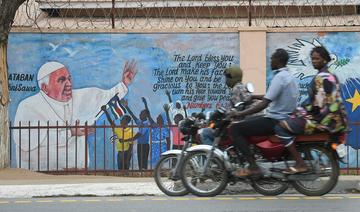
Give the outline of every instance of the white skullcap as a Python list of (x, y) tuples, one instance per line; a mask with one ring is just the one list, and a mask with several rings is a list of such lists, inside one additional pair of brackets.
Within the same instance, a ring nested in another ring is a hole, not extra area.
[(42, 79), (47, 76), (53, 72), (58, 70), (66, 66), (58, 62), (52, 61), (53, 62), (48, 62), (42, 65), (39, 70), (38, 72), (37, 79), (38, 81)]

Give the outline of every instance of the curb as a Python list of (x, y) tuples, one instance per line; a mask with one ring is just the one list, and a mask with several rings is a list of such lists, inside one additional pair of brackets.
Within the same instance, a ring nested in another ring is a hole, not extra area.
[[(0, 185), (0, 198), (23, 198), (46, 197), (92, 196), (154, 196), (165, 195), (158, 188), (155, 182), (125, 182), (121, 183), (88, 183), (66, 184), (53, 184), (31, 185)], [(349, 180), (340, 180), (335, 188), (329, 194), (335, 194), (360, 193), (360, 179), (353, 179)], [(229, 185), (222, 194), (225, 195), (250, 194), (257, 194), (249, 184), (239, 182), (234, 185)], [(284, 194), (299, 194), (296, 190), (290, 187)]]
[(157, 187), (155, 183), (85, 183), (83, 184), (63, 184), (41, 185), (6, 185), (0, 186), (0, 198), (26, 198), (39, 197), (74, 196), (141, 196), (146, 196), (161, 195), (163, 194)]

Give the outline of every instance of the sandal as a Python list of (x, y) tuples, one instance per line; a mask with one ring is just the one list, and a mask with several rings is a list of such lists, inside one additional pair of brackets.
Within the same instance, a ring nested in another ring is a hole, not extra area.
[(290, 167), (286, 170), (283, 171), (283, 174), (296, 174), (303, 173), (308, 171), (308, 168), (305, 166), (301, 166), (297, 167)]

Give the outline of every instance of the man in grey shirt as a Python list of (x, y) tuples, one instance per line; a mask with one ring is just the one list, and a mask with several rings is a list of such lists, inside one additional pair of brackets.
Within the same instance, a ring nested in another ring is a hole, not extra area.
[(250, 136), (263, 136), (275, 134), (274, 129), (280, 120), (286, 119), (296, 109), (299, 92), (298, 86), (296, 80), (288, 70), (286, 66), (290, 55), (283, 49), (277, 49), (271, 57), (271, 67), (274, 73), (274, 76), (266, 93), (261, 102), (255, 105), (255, 106), (239, 112), (237, 111), (230, 112), (229, 116), (233, 118), (239, 118), (256, 113), (266, 108), (266, 115), (264, 116), (251, 117), (242, 121), (232, 123), (230, 127), (230, 135), (236, 148), (242, 152), (250, 164), (249, 169), (241, 169), (236, 171), (235, 175), (241, 177), (251, 175), (261, 175), (261, 170), (256, 163), (253, 155), (252, 155), (245, 137)]

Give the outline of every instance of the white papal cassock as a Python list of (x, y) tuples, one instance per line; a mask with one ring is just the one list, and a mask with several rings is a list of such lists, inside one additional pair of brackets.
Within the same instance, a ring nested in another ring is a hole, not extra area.
[[(75, 125), (77, 119), (83, 125), (87, 120), (89, 125), (93, 124), (95, 120), (95, 116), (103, 104), (104, 106), (117, 92), (120, 99), (124, 97), (129, 89), (121, 82), (109, 90), (105, 90), (93, 87), (73, 90), (71, 100), (67, 102), (59, 102), (49, 97), (42, 91), (34, 95), (23, 100), (19, 105), (16, 112), (14, 126), (18, 126), (20, 121), (22, 126), (28, 126), (30, 121), (30, 126), (37, 126), (39, 120), (41, 126), (46, 126), (48, 121), (50, 126), (56, 126), (57, 120), (59, 125), (65, 126), (66, 120), (69, 125)], [(47, 130), (42, 128), (39, 134), (37, 129), (30, 130), (30, 141), (29, 138), (29, 130), (25, 129), (21, 129), (21, 146), (20, 142), (19, 130), (13, 130), (13, 137), (16, 144), (16, 155), (17, 167), (26, 168), (30, 167), (31, 170), (38, 170), (38, 164), (41, 171), (50, 170), (61, 170), (66, 168), (66, 162), (68, 168), (85, 168), (85, 151), (89, 151), (85, 147), (85, 136), (71, 136), (70, 129), (60, 128), (59, 130), (53, 129)]]

